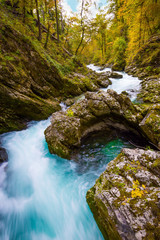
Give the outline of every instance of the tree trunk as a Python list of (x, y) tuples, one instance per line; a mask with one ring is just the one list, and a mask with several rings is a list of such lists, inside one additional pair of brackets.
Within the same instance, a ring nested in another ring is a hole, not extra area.
[(38, 1), (39, 0), (35, 0), (36, 6), (36, 11), (38, 23), (39, 33), (38, 39), (40, 42), (42, 37), (41, 34), (41, 26), (39, 14)]
[(47, 1), (45, 0), (45, 13), (47, 13)]
[(142, 31), (142, 14), (143, 10), (142, 12), (144, 1), (142, 1), (140, 6), (141, 10), (140, 19), (140, 23), (139, 36), (139, 48), (141, 45)]
[(61, 29), (62, 35), (64, 32), (64, 28), (63, 15), (61, 11)]
[(31, 0), (30, 7), (30, 13), (32, 17), (33, 15), (33, 0)]
[(86, 42), (81, 49), (80, 54), (81, 54), (87, 45), (88, 43), (91, 39), (91, 36)]
[(150, 26), (150, 22), (148, 17), (145, 11), (145, 18), (147, 22), (149, 33), (150, 35), (154, 34), (152, 32), (152, 30)]
[(48, 21), (48, 27), (47, 31), (46, 40), (44, 47), (46, 50), (47, 48), (47, 46), (50, 33), (50, 23)]
[(23, 0), (23, 23), (25, 23), (25, 19), (26, 9), (26, 0)]
[(81, 46), (83, 42), (85, 29), (83, 19), (84, 3), (84, 0), (82, 0), (81, 13), (81, 25), (82, 31), (81, 40), (75, 52), (75, 55), (77, 55), (80, 47)]
[(57, 4), (57, 0), (54, 0), (55, 4), (56, 20), (57, 32), (57, 38), (59, 42), (59, 26), (58, 15)]
[(84, 29), (83, 27), (81, 40), (75, 52), (75, 55), (77, 55), (80, 47), (81, 47), (82, 43), (83, 43), (84, 35)]

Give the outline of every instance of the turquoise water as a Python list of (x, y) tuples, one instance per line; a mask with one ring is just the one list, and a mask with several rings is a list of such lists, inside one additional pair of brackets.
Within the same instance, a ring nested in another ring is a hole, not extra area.
[(75, 161), (69, 161), (50, 154), (47, 147), (44, 136), (44, 131), (49, 124), (49, 120), (36, 123), (32, 123), (27, 130), (5, 134), (3, 137), (3, 146), (7, 149), (9, 157), (9, 162), (0, 166), (0, 239), (3, 240), (94, 240), (103, 240), (102, 235), (98, 228), (90, 210), (86, 202), (85, 196), (88, 189), (94, 185), (95, 181), (105, 169), (108, 162), (114, 158), (120, 151), (123, 146), (128, 146), (128, 144), (121, 140), (113, 140), (108, 143), (105, 139), (98, 140), (93, 137), (92, 142), (88, 141), (81, 148), (81, 150)]

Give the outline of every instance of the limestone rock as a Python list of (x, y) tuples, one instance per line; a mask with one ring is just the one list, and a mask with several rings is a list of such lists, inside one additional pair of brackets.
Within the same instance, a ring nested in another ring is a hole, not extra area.
[(109, 76), (111, 78), (119, 79), (124, 77), (123, 76), (123, 75), (115, 72), (111, 72)]
[(95, 185), (87, 193), (87, 200), (96, 221), (106, 240), (142, 240), (154, 239), (156, 240), (160, 238), (160, 176), (159, 172), (160, 164), (160, 153), (154, 151), (138, 149), (123, 149), (120, 155), (108, 164), (105, 172), (97, 180)]
[[(80, 142), (80, 119), (70, 116), (66, 117), (68, 116), (63, 112), (59, 112), (52, 115), (51, 126), (49, 126), (45, 132), (45, 136), (47, 140), (49, 149), (51, 153), (55, 153), (60, 156), (64, 158), (68, 158), (70, 156), (71, 150), (68, 146), (75, 146), (79, 144)], [(67, 117), (67, 121), (66, 120)]]
[(51, 124), (45, 131), (45, 135), (49, 148), (50, 152), (57, 154), (61, 157), (70, 159), (73, 151), (80, 145), (83, 138), (94, 132), (101, 131), (113, 131), (110, 129), (119, 129), (124, 131), (128, 131), (130, 130), (137, 134), (138, 134), (136, 127), (138, 127), (138, 121), (144, 119), (127, 96), (122, 94), (118, 94), (112, 90), (108, 90), (107, 92), (101, 91), (97, 93), (87, 92), (84, 99), (76, 103), (69, 108), (66, 112), (62, 112), (56, 113), (52, 115)]

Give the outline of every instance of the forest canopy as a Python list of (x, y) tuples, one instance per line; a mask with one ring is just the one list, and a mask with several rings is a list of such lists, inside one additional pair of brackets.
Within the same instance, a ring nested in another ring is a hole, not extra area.
[[(115, 69), (123, 70), (125, 66), (131, 62), (136, 53), (151, 37), (160, 33), (160, 0), (108, 0), (103, 8), (96, 7), (96, 2), (91, 0), (79, 0), (79, 11), (68, 16), (62, 5), (62, 0), (1, 0), (1, 4), (6, 4), (17, 16), (18, 14), (24, 24), (35, 24), (38, 28), (38, 40), (43, 42), (45, 48), (47, 48), (48, 42), (52, 38), (64, 47), (69, 54), (77, 57), (81, 61), (87, 63), (91, 62), (101, 64), (105, 64), (114, 65)], [(93, 7), (96, 8), (96, 14), (92, 14)]]

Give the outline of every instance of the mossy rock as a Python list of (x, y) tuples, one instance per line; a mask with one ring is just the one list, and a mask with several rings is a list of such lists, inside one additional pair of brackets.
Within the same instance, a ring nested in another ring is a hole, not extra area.
[(108, 164), (106, 169), (99, 178), (91, 189), (87, 193), (86, 198), (95, 219), (105, 239), (125, 239), (132, 240), (143, 239), (145, 240), (152, 239), (156, 240), (159, 235), (159, 224), (160, 210), (159, 206), (160, 188), (160, 177), (155, 171), (155, 175), (151, 166), (151, 162), (153, 166), (159, 165), (159, 161), (160, 153), (148, 150), (132, 149), (123, 149), (120, 155)]

